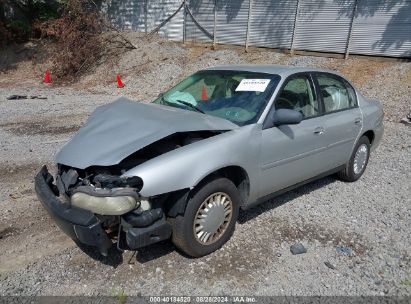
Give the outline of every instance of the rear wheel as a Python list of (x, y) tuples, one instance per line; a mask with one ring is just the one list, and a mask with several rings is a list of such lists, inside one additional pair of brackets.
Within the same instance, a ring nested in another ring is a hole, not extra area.
[(229, 240), (233, 233), (238, 216), (240, 201), (240, 195), (234, 184), (229, 180), (225, 178), (216, 178), (198, 188), (188, 202), (184, 216), (178, 216), (174, 219), (169, 219), (173, 226), (172, 241), (180, 250), (193, 257), (200, 257), (208, 254), (218, 249)]
[(341, 171), (337, 173), (338, 177), (342, 180), (349, 182), (353, 182), (357, 180), (361, 177), (365, 170), (368, 163), (369, 158), (370, 154), (370, 141), (366, 136), (362, 136), (356, 145), (349, 161), (345, 168)]

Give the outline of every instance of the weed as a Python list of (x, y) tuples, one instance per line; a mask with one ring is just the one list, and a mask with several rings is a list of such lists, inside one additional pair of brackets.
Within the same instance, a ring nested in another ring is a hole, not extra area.
[(120, 304), (125, 304), (127, 299), (127, 296), (125, 292), (122, 288), (118, 287), (120, 288), (113, 288), (112, 291), (112, 295), (118, 299), (119, 303)]

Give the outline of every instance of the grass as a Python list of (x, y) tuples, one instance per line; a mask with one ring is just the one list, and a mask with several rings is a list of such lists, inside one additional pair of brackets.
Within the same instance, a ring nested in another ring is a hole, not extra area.
[(112, 295), (118, 299), (119, 303), (120, 304), (125, 304), (127, 299), (127, 296), (125, 292), (122, 288), (113, 288), (112, 291)]

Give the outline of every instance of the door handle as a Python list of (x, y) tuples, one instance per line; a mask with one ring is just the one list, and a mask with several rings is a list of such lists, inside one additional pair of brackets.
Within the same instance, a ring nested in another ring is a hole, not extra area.
[(362, 119), (360, 118), (356, 118), (354, 121), (355, 124), (360, 125), (361, 125), (362, 121)]
[(324, 128), (322, 127), (317, 127), (314, 131), (313, 133), (318, 135), (322, 135), (324, 132)]

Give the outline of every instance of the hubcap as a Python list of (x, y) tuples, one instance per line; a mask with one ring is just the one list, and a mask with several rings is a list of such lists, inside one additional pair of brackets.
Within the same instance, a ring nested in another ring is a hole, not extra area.
[(354, 173), (357, 175), (361, 173), (364, 169), (367, 160), (368, 152), (368, 148), (366, 144), (363, 144), (359, 146), (356, 152), (354, 159)]
[(233, 211), (233, 205), (230, 197), (225, 193), (221, 192), (217, 192), (206, 198), (198, 210), (195, 217), (193, 227), (194, 236), (199, 243), (209, 245), (219, 240), (226, 230), (231, 220)]

